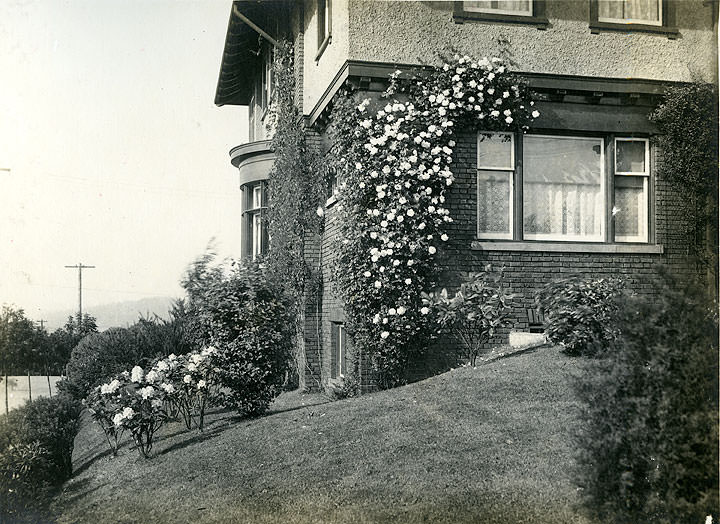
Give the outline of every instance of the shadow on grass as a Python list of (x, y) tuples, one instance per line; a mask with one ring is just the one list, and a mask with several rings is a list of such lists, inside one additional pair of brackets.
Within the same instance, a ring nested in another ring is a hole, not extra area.
[(80, 474), (88, 469), (92, 464), (101, 459), (110, 455), (112, 455), (112, 451), (109, 449), (105, 449), (104, 451), (92, 456), (87, 460), (80, 466), (73, 469), (72, 477), (74, 477)]
[(65, 503), (73, 503), (98, 490), (108, 483), (101, 483), (90, 489), (87, 489), (92, 482), (91, 478), (85, 478), (69, 485), (64, 491), (64, 495)]

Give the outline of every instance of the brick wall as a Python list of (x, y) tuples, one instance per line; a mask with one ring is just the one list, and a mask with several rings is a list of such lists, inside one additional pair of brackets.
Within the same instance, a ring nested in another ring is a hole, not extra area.
[[(499, 333), (489, 345), (507, 343), (510, 330), (529, 331), (528, 309), (534, 309), (534, 296), (546, 284), (559, 277), (579, 274), (590, 277), (622, 277), (629, 288), (640, 293), (647, 293), (649, 289), (648, 277), (653, 276), (655, 263), (666, 262), (679, 274), (690, 274), (694, 270), (687, 258), (687, 248), (684, 242), (683, 225), (679, 219), (682, 202), (670, 189), (664, 180), (654, 179), (654, 221), (656, 240), (665, 249), (662, 254), (577, 253), (573, 252), (483, 250), (472, 249), (471, 244), (476, 238), (476, 135), (472, 133), (460, 133), (455, 136), (456, 143), (453, 168), (456, 180), (446, 195), (448, 208), (454, 221), (448, 228), (450, 240), (442, 246), (439, 259), (441, 270), (438, 283), (452, 292), (469, 272), (480, 272), (488, 263), (496, 268), (505, 267), (505, 280), (510, 292), (516, 295), (511, 317), (512, 326)], [(329, 377), (332, 362), (330, 332), (330, 323), (344, 321), (342, 304), (335, 294), (333, 268), (342, 239), (339, 234), (336, 207), (329, 206), (325, 218), (325, 229), (322, 236), (321, 263), (323, 280), (321, 313), (322, 335), (322, 369), (324, 378)], [(408, 379), (412, 380), (426, 377), (456, 365), (461, 357), (458, 346), (449, 337), (441, 337), (430, 345), (428, 353), (412, 365)], [(375, 381), (366, 356), (360, 354), (361, 391), (375, 390)], [(651, 164), (655, 165), (661, 161), (661, 153), (653, 146)]]

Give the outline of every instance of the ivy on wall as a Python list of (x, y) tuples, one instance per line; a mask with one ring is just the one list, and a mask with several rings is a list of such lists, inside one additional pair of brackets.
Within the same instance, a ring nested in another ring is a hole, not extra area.
[(662, 156), (657, 168), (658, 177), (668, 181), (685, 204), (679, 212), (683, 221), (690, 252), (699, 261), (702, 268), (707, 269), (714, 277), (717, 290), (717, 268), (718, 176), (718, 88), (709, 84), (696, 83), (671, 88), (666, 93), (661, 103), (651, 116), (651, 120), (657, 125), (661, 134), (655, 139)]
[(295, 353), (298, 376), (301, 386), (306, 366), (303, 334), (304, 328), (304, 310), (307, 296), (317, 292), (320, 285), (318, 272), (309, 267), (305, 254), (305, 243), (307, 237), (320, 231), (321, 221), (315, 211), (324, 196), (326, 185), (323, 178), (323, 170), (319, 169), (317, 158), (306, 142), (305, 128), (302, 116), (294, 102), (296, 87), (293, 47), (288, 41), (280, 41), (274, 52), (273, 71), (275, 81), (268, 127), (273, 134), (271, 147), (275, 155), (275, 161), (269, 174), (268, 187), (268, 210), (266, 218), (270, 237), (268, 252), (264, 260), (269, 272), (285, 293), (294, 301), (297, 338)]
[(335, 97), (332, 119), (333, 163), (341, 181), (338, 203), (341, 245), (336, 271), (339, 292), (345, 303), (348, 328), (356, 348), (370, 355), (382, 388), (401, 383), (410, 360), (426, 348), (436, 329), (422, 303), (421, 293), (434, 288), (438, 254), (449, 237), (445, 227), (453, 220), (446, 206), (446, 192), (454, 180), (452, 165), (455, 142), (452, 138), (456, 127), (486, 131), (522, 131), (538, 116), (526, 88), (509, 73), (504, 62), (497, 58), (477, 60), (468, 56), (456, 56), (438, 68), (425, 68), (415, 75), (404, 77), (398, 71), (391, 76), (390, 84), (381, 101), (359, 100), (356, 94), (345, 92)]

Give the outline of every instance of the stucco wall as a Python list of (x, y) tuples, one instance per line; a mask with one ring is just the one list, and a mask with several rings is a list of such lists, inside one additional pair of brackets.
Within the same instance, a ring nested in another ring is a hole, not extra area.
[(317, 61), (315, 60), (318, 49), (318, 23), (317, 2), (313, 0), (306, 0), (304, 6), (305, 20), (304, 53), (303, 59), (304, 67), (304, 91), (303, 108), (305, 115), (310, 112), (324, 91), (348, 58), (349, 40), (349, 11), (348, 0), (333, 0), (331, 18), (331, 41)]
[(700, 80), (713, 81), (715, 77), (717, 40), (713, 33), (712, 6), (702, 0), (684, 0), (676, 4), (676, 21), (680, 33), (675, 41), (659, 34), (608, 32), (592, 35), (588, 25), (590, 0), (546, 0), (546, 14), (550, 24), (546, 31), (527, 25), (468, 21), (461, 25), (453, 21), (453, 2), (399, 2), (364, 0), (350, 0), (350, 59), (402, 63), (435, 62), (437, 52), (453, 48), (462, 53), (478, 56), (498, 55), (498, 38), (505, 38), (510, 41), (509, 48), (518, 71), (623, 78), (628, 77), (680, 81)]

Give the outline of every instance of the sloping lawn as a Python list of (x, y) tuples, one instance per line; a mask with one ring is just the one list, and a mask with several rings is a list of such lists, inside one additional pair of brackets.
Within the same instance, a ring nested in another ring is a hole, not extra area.
[(587, 523), (578, 508), (579, 490), (572, 480), (573, 454), (569, 429), (575, 422), (573, 397), (568, 385), (568, 376), (579, 371), (576, 360), (561, 355), (557, 349), (544, 347), (477, 367), (458, 369), (412, 385), (344, 401), (328, 402), (320, 395), (285, 394), (277, 400), (270, 415), (254, 420), (238, 419), (231, 413), (212, 413), (204, 435), (174, 423), (164, 428), (156, 445), (154, 458), (145, 461), (127, 442), (115, 459), (106, 454), (101, 435), (93, 424), (86, 423), (76, 442), (75, 457), (76, 474), (53, 504), (61, 523), (327, 522), (380, 522)]

